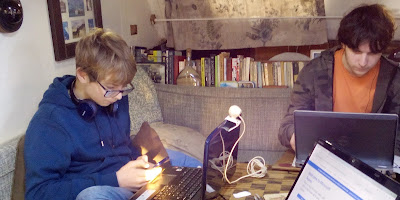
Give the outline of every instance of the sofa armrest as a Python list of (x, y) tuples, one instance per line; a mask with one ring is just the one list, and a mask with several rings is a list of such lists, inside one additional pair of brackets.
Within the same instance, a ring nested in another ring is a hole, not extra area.
[(189, 127), (197, 130), (205, 136), (208, 136), (215, 127), (224, 120), (228, 113), (230, 105), (238, 105), (242, 110), (242, 117), (244, 118), (246, 126), (246, 131), (239, 145), (239, 150), (247, 150), (256, 152), (263, 151), (269, 151), (282, 153), (287, 149), (280, 144), (278, 137), (278, 132), (280, 121), (286, 112), (290, 99), (291, 90), (287, 88), (270, 88), (266, 89), (256, 88), (232, 88), (198, 87), (160, 84), (155, 84), (155, 86), (164, 121), (164, 123), (167, 123)]
[(16, 137), (11, 140), (1, 144), (0, 147), (0, 199), (10, 199), (11, 197), (11, 192), (13, 183), (13, 179), (15, 167), (15, 162), (17, 145), (20, 138), (20, 136)]

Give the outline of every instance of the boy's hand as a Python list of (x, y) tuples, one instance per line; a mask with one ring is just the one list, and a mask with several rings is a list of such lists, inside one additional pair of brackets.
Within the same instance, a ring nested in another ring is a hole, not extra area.
[(131, 161), (126, 164), (119, 169), (116, 173), (117, 179), (120, 187), (123, 187), (131, 190), (135, 190), (143, 186), (148, 183), (148, 180), (146, 180), (146, 172), (148, 168), (149, 168), (151, 163), (148, 162), (148, 159), (147, 155), (146, 155), (138, 157), (135, 161)]
[(295, 151), (295, 134), (293, 133), (290, 140), (290, 144), (293, 150)]

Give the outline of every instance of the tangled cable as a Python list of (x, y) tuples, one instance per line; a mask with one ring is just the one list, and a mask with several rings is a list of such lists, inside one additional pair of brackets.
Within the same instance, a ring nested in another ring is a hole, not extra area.
[[(240, 116), (238, 116), (242, 122), (243, 124), (243, 129), (242, 133), (235, 143), (234, 144), (230, 152), (225, 151), (225, 147), (224, 141), (222, 136), (220, 132), (220, 136), (221, 138), (223, 149), (224, 151), (222, 152), (218, 158), (215, 158), (209, 161), (211, 163), (211, 167), (221, 172), (223, 176), (223, 180), (224, 179), (230, 184), (234, 183), (244, 178), (249, 177), (253, 177), (260, 178), (264, 177), (267, 172), (267, 168), (265, 165), (265, 161), (263, 157), (259, 156), (252, 158), (249, 162), (247, 166), (247, 172), (248, 174), (237, 179), (233, 181), (230, 181), (227, 176), (227, 170), (233, 167), (233, 163), (232, 154), (240, 139), (241, 139), (245, 132), (245, 124), (244, 119)], [(222, 161), (222, 165), (220, 168), (218, 165), (220, 161)], [(256, 167), (260, 168), (257, 170), (254, 168)]]

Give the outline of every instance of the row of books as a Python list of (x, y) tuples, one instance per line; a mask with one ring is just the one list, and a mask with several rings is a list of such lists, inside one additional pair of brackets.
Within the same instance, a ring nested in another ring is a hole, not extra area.
[[(230, 57), (230, 52), (222, 52), (219, 54), (212, 54), (208, 57), (204, 57), (194, 60), (192, 65), (201, 77), (201, 86), (208, 87), (254, 87), (258, 88), (269, 87), (292, 87), (300, 70), (303, 68), (306, 63), (301, 61), (297, 62), (263, 62), (255, 61), (254, 58), (239, 55), (236, 57)], [(163, 60), (165, 64), (160, 64), (155, 67), (154, 65), (148, 67), (148, 72), (149, 74), (155, 82), (169, 84), (176, 84), (176, 80), (180, 72), (186, 65), (186, 58), (181, 51), (167, 50)]]

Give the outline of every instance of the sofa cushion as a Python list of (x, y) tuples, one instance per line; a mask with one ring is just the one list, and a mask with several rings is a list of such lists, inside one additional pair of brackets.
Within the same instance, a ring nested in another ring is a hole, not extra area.
[(202, 162), (203, 161), (204, 147), (206, 137), (197, 131), (193, 129), (181, 126), (169, 124), (166, 124), (162, 122), (156, 122), (150, 124), (153, 129), (157, 132), (165, 148), (182, 152), (195, 158)]
[(146, 121), (150, 123), (163, 121), (163, 119), (157, 96), (157, 94), (152, 81), (148, 76), (144, 69), (140, 66), (137, 66), (137, 72), (132, 82), (135, 88), (128, 96), (129, 100), (129, 104), (131, 125), (131, 133), (136, 134), (139, 130), (142, 123)]

